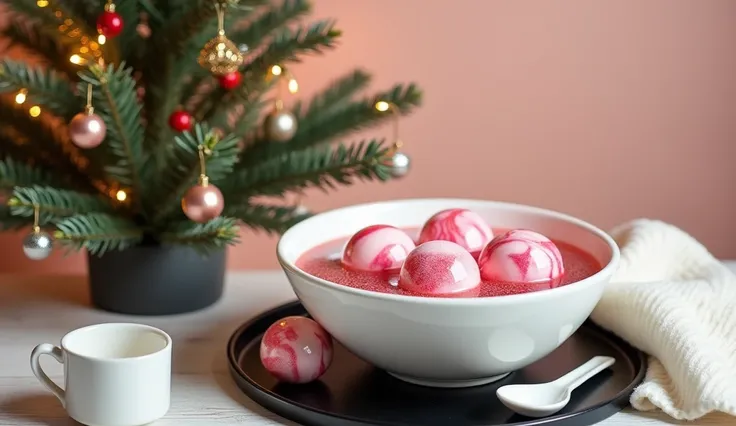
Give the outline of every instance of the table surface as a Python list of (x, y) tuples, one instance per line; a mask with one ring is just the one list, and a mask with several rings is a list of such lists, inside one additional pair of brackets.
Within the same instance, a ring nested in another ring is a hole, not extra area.
[[(78, 327), (101, 322), (141, 322), (160, 328), (170, 334), (174, 341), (171, 407), (166, 417), (156, 422), (154, 426), (254, 425), (295, 425), (267, 411), (240, 393), (229, 375), (225, 351), (227, 339), (239, 325), (259, 313), (296, 298), (282, 272), (268, 271), (264, 272), (231, 273), (227, 276), (224, 298), (214, 306), (196, 313), (164, 317), (132, 317), (99, 311), (90, 307), (85, 277), (0, 276), (0, 426), (22, 425), (69, 426), (78, 424), (67, 417), (59, 402), (34, 378), (29, 365), (29, 355), (34, 345), (45, 342), (57, 344), (65, 333)], [(627, 409), (600, 423), (605, 426), (616, 426), (682, 424), (656, 412), (642, 413)], [(715, 413), (690, 424), (736, 426), (736, 418)], [(63, 367), (48, 357), (42, 357), (43, 369), (58, 382), (62, 379)]]

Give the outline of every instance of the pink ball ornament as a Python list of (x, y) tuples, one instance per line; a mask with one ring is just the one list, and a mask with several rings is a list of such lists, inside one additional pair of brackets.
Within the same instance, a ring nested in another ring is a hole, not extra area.
[(373, 225), (362, 229), (354, 234), (344, 248), (342, 258), (343, 265), (350, 269), (362, 271), (371, 271), (375, 272), (399, 269), (408, 255), (415, 247), (414, 241), (404, 232), (397, 228), (387, 225)]
[(68, 128), (71, 141), (79, 148), (88, 149), (94, 148), (100, 145), (106, 137), (106, 126), (101, 117), (93, 113), (82, 112), (75, 115), (70, 122)]
[(221, 215), (225, 205), (223, 195), (217, 187), (211, 184), (204, 185), (200, 184), (191, 188), (187, 191), (182, 199), (182, 208), (186, 216), (191, 220), (198, 223), (205, 223)]
[(266, 331), (262, 339), (260, 347), (260, 358), (265, 369), (279, 380), (291, 383), (308, 383), (322, 376), (330, 365), (333, 357), (333, 345), (331, 336), (318, 323), (311, 319), (299, 316), (292, 316), (281, 319), (270, 326)]
[(476, 261), (468, 251), (456, 243), (441, 240), (437, 240), (421, 244), (409, 254), (401, 269), (398, 283), (398, 287), (406, 291), (417, 294), (435, 296), (441, 295), (445, 296), (477, 296), (480, 289), (480, 274)]
[(488, 281), (498, 281), (532, 283), (555, 280), (564, 274), (564, 266), (561, 253), (554, 243), (543, 235), (533, 231), (525, 230), (512, 230), (493, 239), (482, 251), (478, 260), (482, 279)]
[(440, 240), (449, 241), (458, 244), (473, 254), (477, 254), (493, 237), (493, 232), (486, 222), (476, 213), (466, 209), (447, 209), (439, 212), (432, 216), (424, 225), (419, 236), (419, 245), (429, 241)]

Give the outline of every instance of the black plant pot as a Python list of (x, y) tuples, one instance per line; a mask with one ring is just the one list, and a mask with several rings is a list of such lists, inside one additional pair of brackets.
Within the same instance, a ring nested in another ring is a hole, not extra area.
[(92, 302), (97, 308), (118, 313), (137, 315), (167, 315), (191, 312), (210, 306), (219, 300), (222, 295), (225, 271), (225, 250), (214, 251), (205, 256), (191, 248), (183, 246), (139, 246), (120, 251), (110, 251), (101, 256), (88, 255), (89, 282)]

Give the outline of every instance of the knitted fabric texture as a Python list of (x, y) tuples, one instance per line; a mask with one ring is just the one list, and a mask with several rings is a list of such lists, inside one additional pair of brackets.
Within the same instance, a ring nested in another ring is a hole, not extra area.
[(591, 316), (593, 321), (620, 336), (649, 355), (648, 369), (643, 383), (636, 388), (631, 397), (631, 404), (636, 409), (646, 411), (659, 408), (671, 417), (682, 420), (694, 420), (716, 410), (736, 416), (736, 275), (710, 254), (706, 248), (685, 232), (667, 223), (645, 219), (639, 219), (616, 227), (610, 233), (622, 249), (620, 266)]

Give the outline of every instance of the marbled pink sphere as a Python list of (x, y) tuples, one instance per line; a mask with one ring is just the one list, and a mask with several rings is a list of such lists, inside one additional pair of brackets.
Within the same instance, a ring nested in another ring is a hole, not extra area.
[(473, 254), (477, 254), (493, 237), (493, 232), (486, 222), (475, 212), (465, 209), (448, 209), (437, 213), (427, 220), (420, 232), (418, 243), (421, 244), (430, 241), (441, 240), (453, 242), (461, 246)]
[(410, 252), (401, 269), (398, 284), (399, 288), (416, 294), (437, 296), (442, 295), (453, 295), (476, 296), (480, 289), (480, 277), (478, 265), (472, 255), (464, 247), (449, 241), (437, 240), (427, 242), (418, 246)]
[(408, 255), (415, 247), (415, 243), (406, 233), (399, 229), (388, 225), (373, 225), (362, 229), (354, 234), (347, 243), (343, 251), (342, 260), (343, 265), (350, 269), (362, 271), (369, 271), (374, 272), (392, 270), (399, 270)]
[(80, 148), (87, 149), (95, 148), (102, 143), (106, 136), (106, 126), (103, 120), (97, 114), (77, 113), (72, 119), (69, 124), (68, 129), (70, 138), (74, 144)]
[(512, 230), (495, 238), (484, 248), (479, 257), (478, 262), (482, 279), (488, 281), (522, 282), (526, 283), (550, 281), (560, 277), (564, 272), (564, 266), (561, 253), (557, 247), (550, 239), (539, 233), (527, 230)]
[(323, 375), (332, 362), (333, 352), (332, 337), (314, 320), (300, 316), (284, 317), (270, 326), (266, 331), (262, 339), (260, 347), (260, 358), (265, 369), (275, 377), (281, 381), (292, 383), (305, 383), (313, 381)]

